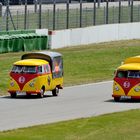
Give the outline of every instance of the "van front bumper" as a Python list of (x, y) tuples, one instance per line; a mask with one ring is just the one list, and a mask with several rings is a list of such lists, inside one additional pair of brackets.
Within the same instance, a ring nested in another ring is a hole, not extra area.
[(121, 95), (123, 96), (119, 95), (113, 95), (111, 96), (115, 98), (116, 97), (117, 98), (118, 97), (122, 99), (140, 99), (140, 96), (127, 96)]
[(13, 90), (9, 90), (7, 91), (11, 94), (15, 94), (16, 93), (18, 95), (23, 95), (21, 94), (25, 95), (23, 94), (27, 95), (38, 94), (40, 94), (40, 91), (39, 90), (33, 91), (17, 91)]

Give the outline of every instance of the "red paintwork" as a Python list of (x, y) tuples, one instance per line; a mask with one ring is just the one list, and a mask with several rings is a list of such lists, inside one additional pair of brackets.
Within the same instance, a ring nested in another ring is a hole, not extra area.
[(115, 81), (122, 87), (125, 93), (125, 95), (127, 95), (131, 88), (138, 84), (139, 82), (140, 84), (140, 79), (138, 78), (121, 78), (115, 77), (114, 80)]
[(16, 73), (12, 73), (11, 71), (10, 75), (18, 84), (20, 88), (20, 90), (22, 90), (25, 84), (36, 77), (37, 77), (37, 74), (26, 74), (22, 73), (24, 74), (19, 73), (21, 74)]

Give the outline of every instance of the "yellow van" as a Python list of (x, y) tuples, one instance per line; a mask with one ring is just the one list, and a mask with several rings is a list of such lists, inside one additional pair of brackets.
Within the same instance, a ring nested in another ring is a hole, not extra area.
[(61, 53), (48, 51), (44, 51), (42, 52), (37, 52), (24, 54), (21, 58), (22, 59), (18, 61), (13, 64), (13, 67), (9, 75), (10, 75), (10, 78), (8, 91), (10, 94), (12, 98), (17, 96), (18, 95), (33, 95), (31, 94), (37, 95), (42, 98), (44, 95), (45, 91), (52, 91), (52, 95), (55, 96), (57, 96), (60, 88), (61, 90), (63, 87), (63, 61)]
[(140, 99), (140, 56), (136, 56), (128, 58), (123, 62), (123, 64), (122, 65), (118, 67), (115, 73), (115, 75), (113, 85), (113, 92), (112, 97), (113, 97), (115, 101), (120, 101), (122, 99)]

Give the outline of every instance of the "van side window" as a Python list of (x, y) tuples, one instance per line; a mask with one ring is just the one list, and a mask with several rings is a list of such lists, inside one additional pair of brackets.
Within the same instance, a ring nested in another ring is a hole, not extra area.
[(38, 73), (42, 73), (42, 66), (38, 66)]
[(46, 70), (45, 72), (47, 73), (50, 73), (50, 67), (48, 63), (45, 67), (45, 71)]
[(38, 66), (38, 73), (43, 73), (41, 74), (45, 73), (44, 67), (40, 66)]

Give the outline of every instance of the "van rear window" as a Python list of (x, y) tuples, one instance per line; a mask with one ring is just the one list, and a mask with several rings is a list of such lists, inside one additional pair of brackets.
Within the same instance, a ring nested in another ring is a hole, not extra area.
[(14, 65), (11, 72), (16, 73), (36, 73), (36, 66), (22, 66)]

